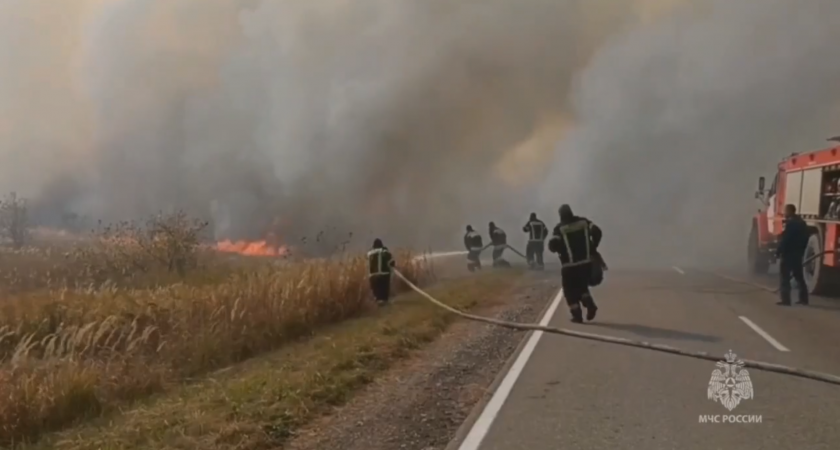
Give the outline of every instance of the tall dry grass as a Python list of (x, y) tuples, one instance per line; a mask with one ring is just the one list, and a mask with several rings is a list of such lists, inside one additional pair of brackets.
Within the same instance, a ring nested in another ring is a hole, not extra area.
[[(150, 269), (140, 278), (132, 278), (119, 266), (89, 270), (96, 252), (71, 252), (66, 249), (42, 248), (0, 252), (0, 281), (6, 294), (0, 305), (0, 446), (36, 439), (40, 435), (113, 410), (121, 405), (164, 390), (173, 385), (273, 349), (314, 332), (318, 327), (357, 315), (371, 306), (365, 256), (347, 256), (280, 264), (270, 259), (240, 260), (206, 254), (187, 277)], [(409, 252), (397, 252), (398, 269), (421, 285), (434, 278), (433, 270), (426, 260), (414, 260)], [(406, 289), (399, 280), (394, 280), (396, 292)]]

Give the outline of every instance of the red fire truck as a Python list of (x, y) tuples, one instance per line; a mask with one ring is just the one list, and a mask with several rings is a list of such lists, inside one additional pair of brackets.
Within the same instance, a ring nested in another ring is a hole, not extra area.
[[(776, 264), (775, 252), (783, 227), (784, 205), (789, 204), (795, 205), (799, 214), (808, 223), (811, 233), (805, 257), (806, 261), (816, 255), (824, 254), (805, 265), (805, 278), (810, 292), (814, 294), (832, 294), (840, 291), (840, 252), (834, 253), (840, 246), (840, 144), (829, 148), (802, 154), (793, 154), (780, 162), (770, 188), (765, 190), (765, 177), (759, 177), (758, 190), (755, 195), (764, 205), (753, 218), (748, 247), (749, 270), (757, 274), (767, 273), (771, 264)], [(840, 136), (828, 140), (840, 143)]]

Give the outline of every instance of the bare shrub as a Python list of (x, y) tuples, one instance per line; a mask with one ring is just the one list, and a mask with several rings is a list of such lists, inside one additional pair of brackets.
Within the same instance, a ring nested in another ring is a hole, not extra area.
[(182, 277), (186, 276), (188, 271), (197, 268), (203, 234), (209, 224), (205, 221), (189, 217), (183, 210), (169, 214), (161, 213), (151, 217), (142, 223), (125, 221), (98, 227), (94, 232), (92, 242), (77, 247), (72, 254), (75, 259), (83, 263), (91, 279), (98, 282), (136, 276), (162, 270)]
[(14, 248), (18, 249), (26, 245), (29, 239), (29, 228), (26, 199), (18, 196), (14, 191), (0, 201), (0, 237), (10, 242)]

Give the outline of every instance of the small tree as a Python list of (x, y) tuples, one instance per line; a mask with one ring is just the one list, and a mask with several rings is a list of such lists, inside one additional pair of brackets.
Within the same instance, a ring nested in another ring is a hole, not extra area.
[(28, 242), (29, 236), (29, 228), (26, 199), (17, 196), (16, 192), (12, 192), (0, 201), (0, 235), (5, 239), (9, 240), (16, 249), (22, 247)]
[(148, 219), (145, 229), (147, 235), (139, 240), (140, 245), (151, 255), (161, 263), (165, 265), (170, 272), (174, 271), (183, 277), (188, 269), (197, 266), (198, 252), (202, 239), (202, 234), (209, 225), (207, 221), (191, 218), (184, 211), (178, 211), (172, 214), (160, 214)]
[(73, 256), (87, 265), (90, 276), (100, 281), (117, 277), (133, 277), (137, 274), (145, 274), (163, 269), (169, 272), (174, 272), (183, 277), (189, 269), (197, 267), (202, 234), (209, 224), (205, 221), (190, 218), (186, 213), (180, 211), (170, 214), (158, 214), (141, 223), (126, 221), (99, 227), (93, 231), (95, 245), (82, 245), (75, 249)]

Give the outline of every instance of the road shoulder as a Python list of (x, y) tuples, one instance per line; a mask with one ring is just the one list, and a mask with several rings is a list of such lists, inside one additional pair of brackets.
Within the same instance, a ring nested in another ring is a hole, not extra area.
[[(291, 450), (313, 450), (327, 448), (338, 450), (444, 449), (463, 428), (478, 403), (487, 399), (497, 376), (511, 360), (523, 341), (524, 333), (472, 322), (458, 322), (435, 343), (393, 369), (343, 407), (307, 427), (286, 447)], [(514, 321), (531, 322), (540, 316), (559, 288), (559, 280), (547, 273), (536, 273), (528, 275), (512, 290), (508, 302), (474, 312), (478, 314)]]
[[(484, 395), (472, 408), (470, 413), (458, 429), (444, 450), (458, 450), (472, 430), (480, 416), (483, 414), (489, 403), (496, 393), (500, 386), (508, 376), (511, 369), (517, 361), (533, 336), (535, 332), (529, 332), (524, 335), (515, 349), (504, 364), (497, 373), (492, 382), (486, 390)], [(545, 304), (541, 312), (535, 316), (535, 320), (547, 317), (550, 321), (551, 317), (547, 315), (552, 309), (555, 302), (557, 302), (557, 297), (563, 295), (559, 290)]]

